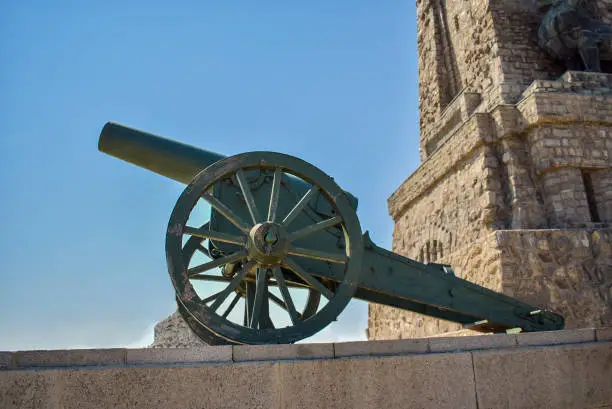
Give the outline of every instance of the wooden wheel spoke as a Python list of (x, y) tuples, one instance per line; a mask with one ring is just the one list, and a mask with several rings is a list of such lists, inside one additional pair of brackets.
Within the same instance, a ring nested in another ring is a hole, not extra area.
[(268, 302), (267, 279), (267, 269), (258, 269), (257, 272), (256, 284), (254, 302), (251, 319), (249, 325), (252, 328), (256, 329), (260, 321), (262, 311), (262, 307), (265, 300), (266, 304)]
[(311, 187), (311, 188), (299, 201), (287, 215), (281, 223), (286, 227), (292, 222), (310, 201), (313, 197), (319, 190), (319, 187), (315, 185)]
[(225, 312), (224, 312), (222, 316), (223, 318), (227, 318), (227, 317), (233, 309), (238, 302), (241, 297), (241, 295), (240, 293), (236, 293), (232, 301)]
[(247, 255), (246, 250), (241, 250), (241, 251), (233, 253), (227, 256), (219, 258), (195, 267), (187, 269), (186, 272), (189, 278), (195, 275), (223, 265), (229, 263), (235, 262), (240, 260), (246, 258)]
[(303, 257), (319, 260), (342, 264), (346, 263), (346, 255), (342, 253), (333, 253), (319, 250), (296, 247), (293, 246), (289, 249), (288, 254)]
[(231, 280), (232, 279), (226, 277), (220, 276), (201, 274), (196, 274), (198, 275), (191, 276), (190, 279), (200, 280), (216, 282), (230, 282)]
[(249, 264), (245, 264), (242, 268), (232, 279), (229, 285), (216, 296), (214, 301), (210, 308), (214, 311), (216, 311), (229, 295), (232, 292), (237, 288), (240, 283), (247, 273), (249, 268)]
[(265, 295), (265, 300), (262, 306), (262, 309), (260, 314), (260, 318), (258, 324), (259, 329), (274, 329), (275, 327), (273, 321), (271, 320), (269, 308), (269, 297), (270, 293), (266, 288)]
[(270, 222), (275, 222), (278, 207), (280, 188), (282, 177), (282, 172), (281, 168), (275, 168), (269, 204), (267, 220)]
[(244, 233), (248, 233), (250, 229), (250, 226), (223, 203), (219, 200), (209, 193), (205, 193), (200, 196), (210, 204), (210, 205)]
[(309, 273), (302, 269), (292, 258), (286, 257), (284, 261), (284, 265), (293, 271), (305, 281), (318, 291), (324, 296), (330, 300), (333, 296), (333, 292), (326, 287), (319, 281)]
[(269, 299), (280, 307), (285, 310), (287, 310), (287, 306), (285, 302), (275, 295), (273, 293), (269, 292), (268, 295)]
[(202, 303), (206, 304), (207, 303), (215, 299), (223, 293), (223, 291), (221, 291), (203, 299), (202, 298)]
[(235, 174), (241, 191), (246, 203), (249, 212), (253, 221), (253, 225), (259, 223), (261, 220), (255, 201), (251, 193), (251, 190), (246, 179), (243, 171), (240, 168)]
[[(289, 314), (292, 322), (295, 326), (299, 321), (299, 315), (296, 309), (281, 271), (278, 267), (272, 270), (275, 278), (278, 284), (279, 289), (284, 300), (284, 308)], [(272, 296), (272, 294), (269, 295)]]
[(201, 228), (194, 228), (189, 226), (185, 226), (183, 232), (184, 234), (188, 234), (196, 237), (234, 244), (241, 246), (245, 245), (246, 241), (246, 237), (240, 237), (220, 232), (208, 230), (205, 230)]
[[(310, 287), (308, 285), (301, 282), (297, 283), (299, 282), (287, 281), (285, 279), (285, 285), (289, 288), (290, 288), (306, 289)], [(279, 286), (278, 282), (276, 281), (269, 281), (267, 286)]]
[(339, 215), (334, 217), (330, 218), (308, 226), (294, 232), (289, 235), (288, 239), (292, 242), (301, 238), (305, 237), (314, 233), (328, 228), (336, 225), (342, 222), (342, 219)]
[(243, 325), (248, 328), (252, 316), (254, 296), (255, 296), (255, 284), (248, 281), (247, 280), (246, 287), (245, 301), (245, 305), (244, 312), (245, 310)]
[[(288, 308), (285, 302), (281, 299), (275, 295), (273, 293), (269, 292), (269, 299), (280, 307), (286, 311), (288, 311)], [(298, 311), (297, 314), (297, 318), (300, 319), (302, 318), (302, 313), (301, 315)]]

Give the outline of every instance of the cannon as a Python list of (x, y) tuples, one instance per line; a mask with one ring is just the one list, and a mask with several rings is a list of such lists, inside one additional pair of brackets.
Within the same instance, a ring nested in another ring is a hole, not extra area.
[(560, 315), (493, 291), (455, 276), (452, 266), (433, 263), (422, 263), (380, 248), (372, 242), (367, 231), (363, 234), (356, 212), (358, 201), (353, 195), (341, 189), (333, 178), (306, 161), (285, 154), (270, 152), (249, 152), (227, 157), (109, 121), (102, 129), (98, 146), (100, 151), (180, 182), (186, 185), (171, 214), (166, 233), (165, 249), (168, 269), (179, 311), (191, 329), (208, 344), (269, 344), (292, 343), (311, 336), (335, 320), (352, 298), (399, 308), (462, 324), (466, 328), (482, 332), (542, 331), (563, 329), (564, 320)]

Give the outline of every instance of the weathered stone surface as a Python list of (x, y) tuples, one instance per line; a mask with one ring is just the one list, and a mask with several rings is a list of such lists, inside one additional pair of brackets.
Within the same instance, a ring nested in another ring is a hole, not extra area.
[(606, 328), (596, 329), (595, 332), (596, 340), (599, 341), (612, 341), (612, 327), (610, 328)]
[(599, 343), (574, 346), (565, 346), (511, 350), (498, 350), (473, 352), (476, 387), (479, 408), (545, 408), (556, 409), (597, 408), (612, 404), (612, 343)]
[[(537, 31), (543, 15), (536, 10), (535, 3), (529, 0), (506, 0), (493, 3), (482, 0), (472, 1), (468, 3), (457, 0), (422, 0), (417, 2), (417, 27), (419, 78), (419, 92), (421, 127), (421, 156), (424, 161), (429, 155), (424, 146), (447, 127), (447, 112), (453, 110), (453, 105), (461, 102), (461, 92), (467, 90), (480, 95), (483, 107), (492, 107), (501, 103), (510, 104), (516, 103), (533, 80), (553, 80), (565, 71), (563, 64), (555, 61), (539, 48), (537, 41)], [(612, 21), (612, 10), (606, 0), (600, 0), (587, 3), (592, 15), (609, 25)], [(610, 45), (603, 44), (603, 59), (612, 59)]]
[(134, 364), (166, 363), (192, 363), (215, 362), (228, 362), (232, 361), (232, 346), (205, 346), (203, 347), (181, 348), (156, 348), (134, 349), (127, 349), (126, 363), (129, 365)]
[(146, 366), (117, 368), (46, 370), (42, 372), (26, 371), (0, 371), (0, 407), (8, 409), (25, 407), (74, 408), (105, 408), (112, 407), (180, 409), (203, 408), (235, 408), (239, 407), (260, 408), (362, 408), (383, 407), (391, 409), (411, 407), (430, 408), (476, 408), (471, 356), (467, 353), (455, 354), (435, 354), (365, 359), (267, 362), (188, 366)]
[(7, 351), (0, 351), (0, 368), (6, 368), (10, 366), (11, 365), (12, 353)]
[(151, 347), (154, 348), (185, 348), (203, 346), (207, 346), (189, 327), (178, 311), (176, 311), (168, 317), (156, 324), (154, 330), (154, 341)]
[(497, 233), (500, 250), (503, 254), (501, 272), (504, 285), (503, 292), (517, 297), (527, 302), (553, 310), (564, 316), (566, 321), (566, 328), (577, 328), (610, 326), (612, 322), (612, 294), (610, 290), (612, 283), (612, 229), (590, 230), (566, 230), (501, 231)]
[(0, 407), (6, 409), (60, 409), (55, 393), (57, 372), (48, 370), (44, 371), (30, 371), (0, 371)]
[(427, 339), (409, 339), (407, 340), (383, 341), (366, 341), (339, 343), (334, 344), (335, 357), (373, 356), (381, 356), (407, 354), (424, 353), (429, 352), (429, 343)]
[(171, 409), (232, 408), (243, 407), (268, 409), (276, 407), (279, 384), (275, 364), (266, 363), (255, 365), (244, 364), (238, 365), (165, 366), (147, 366), (127, 368), (118, 368), (67, 370), (48, 370), (36, 375), (38, 385), (31, 385), (32, 372), (11, 371), (0, 373), (0, 388), (4, 389), (6, 382), (13, 382), (11, 393), (14, 397), (3, 398), (4, 390), (0, 395), (0, 406), (7, 409), (27, 407), (37, 408), (42, 407), (69, 409), (74, 408), (124, 408)]
[[(537, 346), (524, 346), (515, 340), (527, 334), (409, 340), (330, 344), (340, 354), (318, 359), (304, 359), (298, 348), (285, 349), (282, 358), (271, 354), (255, 362), (227, 362), (227, 349), (240, 347), (214, 347), (226, 361), (215, 363), (198, 362), (203, 355), (196, 350), (192, 355), (184, 349), (152, 349), (128, 350), (127, 365), (118, 365), (111, 355), (105, 354), (110, 360), (93, 367), (81, 361), (72, 366), (65, 364), (76, 362), (63, 351), (47, 351), (58, 355), (56, 368), (26, 367), (0, 370), (0, 408), (94, 408), (115, 407), (181, 409), (252, 407), (269, 408), (359, 408), (382, 407), (390, 409), (416, 407), (425, 409), (454, 408), (600, 408), (612, 403), (612, 342), (603, 340), (608, 329), (600, 330), (604, 335), (594, 342), (593, 329), (589, 338), (575, 336), (586, 331), (561, 331), (539, 340)], [(137, 353), (130, 358), (129, 351)]]
[(246, 361), (274, 360), (284, 360), (289, 359), (294, 360), (309, 359), (334, 358), (334, 344), (326, 343), (314, 343), (312, 344), (294, 344), (272, 345), (239, 345), (233, 346), (233, 359), (235, 362)]
[(430, 349), (431, 352), (439, 352), (462, 351), (499, 348), (511, 348), (517, 346), (516, 336), (509, 334), (500, 334), (498, 335), (477, 336), (459, 337), (447, 337), (431, 338), (429, 339)]
[(552, 331), (517, 334), (517, 341), (518, 345), (523, 346), (553, 345), (562, 344), (570, 344), (590, 342), (595, 342), (595, 330), (591, 328), (589, 329), (580, 329), (557, 331)]
[(469, 351), (487, 349), (497, 349), (599, 342), (609, 341), (611, 327), (598, 329), (593, 328), (517, 334), (502, 334), (473, 336), (438, 337), (396, 340), (284, 345), (255, 345), (211, 346), (187, 348), (159, 348), (96, 350), (75, 350), (75, 355), (62, 350), (38, 351), (24, 351), (16, 353), (29, 359), (17, 359), (10, 365), (12, 358), (10, 352), (3, 352), (5, 365), (2, 370), (76, 367), (132, 366), (178, 364), (198, 364), (251, 361), (273, 361), (327, 359), (353, 357), (375, 357)]
[[(560, 312), (566, 317), (569, 327), (610, 325), (612, 321), (611, 282), (612, 260), (609, 231), (595, 230), (612, 224), (612, 74), (568, 71), (539, 48), (536, 35), (542, 16), (531, 0), (472, 1), (446, 0), (418, 0), (417, 5), (421, 134), (420, 143), (422, 164), (389, 198), (389, 211), (395, 222), (393, 251), (423, 262), (443, 262), (453, 265), (462, 277), (490, 288)], [(392, 339), (427, 336), (461, 330), (458, 325), (372, 304), (369, 311), (369, 339)], [(586, 5), (591, 13), (608, 24), (612, 22), (612, 10), (606, 0), (595, 0)], [(552, 229), (582, 229), (587, 238), (580, 238), (578, 233), (555, 233)], [(494, 236), (494, 231), (521, 230), (521, 235)], [(612, 58), (612, 46), (602, 45), (603, 58)], [(531, 229), (540, 229), (551, 238), (545, 238)]]
[(116, 349), (92, 349), (58, 350), (24, 351), (14, 352), (12, 356), (12, 367), (19, 368), (44, 367), (77, 366), (117, 365), (125, 364), (126, 354), (126, 350), (118, 348)]
[(279, 406), (285, 408), (335, 408), (339, 409), (380, 408), (476, 408), (473, 377), (468, 375), (472, 370), (472, 364), (469, 352), (459, 354), (447, 354), (415, 355), (396, 357), (353, 359), (348, 360), (289, 362), (280, 365), (279, 375), (283, 383)]

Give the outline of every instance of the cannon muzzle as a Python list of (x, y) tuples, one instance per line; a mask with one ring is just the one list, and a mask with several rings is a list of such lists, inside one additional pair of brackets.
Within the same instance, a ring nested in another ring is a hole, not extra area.
[(102, 152), (182, 183), (187, 184), (203, 169), (226, 156), (201, 149), (156, 135), (138, 130), (109, 121), (102, 129), (99, 140), (98, 149)]

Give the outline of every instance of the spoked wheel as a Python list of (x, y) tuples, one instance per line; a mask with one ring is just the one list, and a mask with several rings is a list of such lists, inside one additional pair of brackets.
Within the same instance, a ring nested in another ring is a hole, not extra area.
[[(190, 326), (222, 339), (230, 343), (262, 344), (271, 343), (291, 343), (312, 335), (336, 319), (356, 291), (360, 273), (363, 247), (359, 222), (349, 200), (333, 179), (315, 167), (295, 157), (272, 152), (253, 152), (233, 156), (215, 163), (198, 174), (179, 198), (171, 216), (166, 237), (166, 251), (169, 271), (183, 316), (187, 315)], [(298, 297), (295, 290), (321, 293), (324, 298), (316, 311), (307, 314), (308, 302), (301, 308), (296, 307)], [(209, 239), (207, 253), (213, 260), (200, 263), (195, 261), (188, 242), (192, 240)], [(206, 202), (213, 210), (210, 225), (200, 227), (196, 210), (200, 202)], [(318, 209), (330, 209), (323, 212), (313, 212), (311, 201), (316, 201)], [(276, 305), (281, 305), (281, 312), (271, 310)], [(243, 300), (242, 312), (236, 307)], [(258, 182), (253, 186), (253, 174)]]
[[(188, 311), (177, 298), (178, 311), (191, 329), (200, 338), (210, 345), (221, 345), (231, 343), (224, 338), (217, 335), (199, 323)], [(190, 236), (183, 248), (184, 265), (188, 266), (192, 264), (192, 260), (200, 254), (211, 260), (210, 250), (206, 248), (203, 243), (206, 239), (196, 236)], [(308, 293), (304, 307), (298, 316), (301, 319), (306, 319), (313, 315), (317, 310), (320, 303), (321, 293), (312, 289), (307, 289)], [(223, 314), (226, 316), (235, 308), (238, 302), (244, 302), (246, 306), (250, 304), (246, 289), (239, 286), (235, 289), (232, 301)], [(288, 307), (285, 302), (272, 293), (268, 294), (270, 300), (284, 310), (288, 312)], [(229, 282), (229, 280), (218, 276), (204, 276), (200, 278), (204, 281), (223, 282)], [(210, 230), (209, 222), (198, 229), (201, 230)]]

